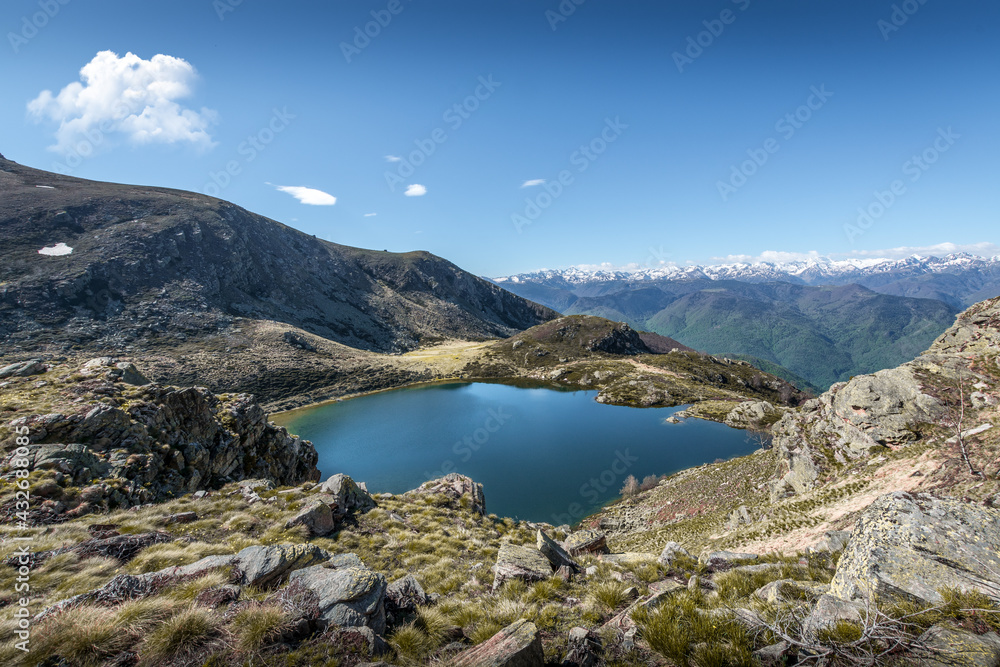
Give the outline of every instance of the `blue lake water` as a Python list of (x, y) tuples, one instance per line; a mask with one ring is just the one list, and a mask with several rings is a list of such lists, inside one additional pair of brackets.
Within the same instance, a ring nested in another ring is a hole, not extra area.
[(707, 462), (751, 453), (754, 449), (741, 432), (721, 424), (694, 419), (678, 424), (666, 424), (663, 420), (681, 408), (631, 408), (598, 404), (595, 391), (562, 391), (478, 383), (448, 383), (396, 390), (276, 415), (273, 420), (316, 445), (323, 478), (341, 472), (366, 483), (371, 492), (401, 493), (449, 472), (462, 472), (483, 484), (488, 513), (556, 524), (574, 523), (617, 497), (626, 477), (667, 474)]

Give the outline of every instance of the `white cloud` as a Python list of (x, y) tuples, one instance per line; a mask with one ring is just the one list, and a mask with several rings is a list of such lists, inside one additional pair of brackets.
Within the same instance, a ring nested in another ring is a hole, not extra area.
[(320, 190), (301, 186), (273, 186), (278, 190), (290, 194), (304, 204), (322, 206), (330, 206), (336, 204), (336, 197)]
[(758, 255), (731, 255), (711, 258), (714, 263), (750, 263), (767, 262), (772, 263), (802, 261), (819, 261), (823, 259), (843, 260), (848, 259), (900, 259), (916, 255), (924, 257), (933, 256), (942, 257), (949, 254), (966, 253), (983, 257), (1000, 256), (1000, 245), (988, 242), (969, 244), (958, 244), (948, 242), (925, 246), (903, 246), (887, 249), (865, 250), (854, 250), (850, 252), (822, 254), (816, 251), (802, 252), (792, 252), (768, 250)]
[(530, 180), (526, 180), (521, 186), (521, 188), (526, 188), (538, 186), (544, 184), (546, 181), (546, 179), (532, 179)]
[(364, 214), (364, 217), (373, 217), (377, 216), (377, 213), (368, 213)]
[(73, 248), (63, 243), (58, 243), (53, 246), (48, 246), (38, 250), (38, 254), (50, 256), (59, 256), (68, 255), (73, 252)]
[(134, 144), (164, 143), (188, 143), (204, 149), (213, 145), (208, 129), (216, 120), (216, 112), (206, 108), (196, 111), (183, 106), (176, 101), (191, 96), (197, 74), (192, 65), (183, 59), (159, 53), (147, 61), (129, 52), (123, 58), (110, 51), (101, 51), (79, 71), (81, 81), (68, 84), (56, 95), (46, 89), (28, 103), (28, 111), (37, 121), (48, 120), (60, 123), (55, 135), (56, 143), (49, 149), (66, 154), (100, 149), (110, 145), (112, 140), (108, 135), (121, 135)]
[(385, 158), (387, 162), (399, 162), (403, 159), (402, 158), (397, 156), (391, 155), (386, 155)]
[(425, 186), (418, 184), (412, 184), (407, 187), (405, 193), (404, 191), (405, 196), (412, 197), (422, 196), (427, 193), (427, 189)]

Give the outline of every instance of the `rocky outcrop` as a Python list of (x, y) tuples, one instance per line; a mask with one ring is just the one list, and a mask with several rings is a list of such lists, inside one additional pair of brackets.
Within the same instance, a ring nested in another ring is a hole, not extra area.
[(483, 643), (458, 655), (451, 663), (451, 667), (541, 667), (545, 664), (542, 643), (537, 627), (529, 621), (521, 619), (511, 624)]
[(432, 494), (439, 494), (444, 495), (453, 500), (457, 505), (468, 508), (482, 515), (486, 514), (485, 498), (482, 484), (476, 482), (466, 476), (456, 473), (450, 473), (445, 476), (426, 482), (419, 487), (407, 493), (408, 496), (416, 496)]
[(321, 497), (330, 508), (334, 519), (340, 520), (349, 513), (364, 512), (376, 506), (375, 502), (367, 491), (357, 484), (353, 479), (339, 472), (326, 480), (320, 487)]
[(326, 536), (335, 529), (334, 517), (329, 504), (319, 499), (315, 499), (310, 502), (285, 523), (285, 528), (288, 529), (300, 525), (304, 526), (308, 531), (310, 536)]
[(568, 535), (562, 542), (562, 546), (571, 556), (576, 557), (588, 554), (598, 555), (600, 554), (609, 553), (605, 534), (602, 531), (587, 529), (576, 531)]
[(580, 566), (559, 544), (544, 533), (539, 528), (536, 535), (536, 547), (540, 553), (547, 558), (553, 569), (558, 569), (562, 567), (568, 567), (572, 572), (580, 572)]
[[(311, 443), (289, 435), (285, 429), (272, 424), (252, 395), (216, 395), (203, 388), (178, 388), (149, 384), (127, 384), (128, 379), (141, 383), (139, 371), (123, 366), (108, 356), (86, 363), (77, 375), (50, 379), (54, 389), (82, 400), (67, 403), (57, 413), (24, 415), (0, 425), (0, 446), (9, 454), (0, 465), (0, 471), (11, 474), (15, 457), (20, 468), (51, 471), (51, 479), (41, 496), (51, 502), (32, 511), (32, 522), (43, 523), (66, 511), (81, 513), (143, 504), (201, 490), (218, 488), (230, 481), (261, 477), (286, 486), (318, 479), (317, 455)], [(15, 437), (27, 430), (28, 446), (15, 450)], [(69, 494), (67, 488), (83, 487), (79, 494)]]
[(919, 646), (913, 653), (919, 667), (954, 667), (958, 665), (965, 667), (994, 667), (1000, 663), (1000, 635), (992, 631), (981, 635), (974, 635), (949, 623), (935, 625), (922, 634), (918, 640)]
[(782, 409), (766, 401), (746, 401), (737, 405), (724, 417), (724, 423), (734, 428), (747, 429), (769, 429), (770, 425), (779, 420), (787, 409)]
[(880, 603), (903, 599), (915, 600), (934, 605), (943, 602), (939, 590), (949, 588), (978, 591), (995, 597), (1000, 589), (1000, 511), (953, 500), (941, 500), (925, 495), (914, 495), (899, 492), (880, 497), (864, 511), (840, 560), (831, 587), (831, 594), (846, 600), (860, 600)]
[(664, 546), (658, 559), (658, 562), (667, 567), (671, 567), (679, 558), (683, 558), (687, 559), (691, 558), (691, 554), (678, 543), (671, 541)]
[[(871, 451), (885, 447), (894, 448), (903, 447), (916, 441), (920, 424), (939, 422), (949, 411), (941, 397), (942, 391), (955, 388), (960, 379), (973, 389), (981, 379), (970, 366), (970, 360), (995, 356), (1000, 347), (1000, 297), (977, 304), (958, 316), (954, 325), (937, 339), (929, 349), (913, 361), (894, 368), (852, 378), (849, 382), (835, 384), (818, 398), (806, 402), (799, 411), (786, 413), (772, 428), (774, 448), (783, 466), (783, 471), (771, 488), (772, 501), (813, 489), (823, 472), (873, 456)], [(980, 402), (986, 405), (991, 398), (983, 393)]]

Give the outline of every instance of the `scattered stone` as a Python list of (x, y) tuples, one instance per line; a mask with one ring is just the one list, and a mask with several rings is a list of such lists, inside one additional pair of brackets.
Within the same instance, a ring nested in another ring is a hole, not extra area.
[(818, 584), (811, 582), (803, 582), (787, 579), (783, 579), (768, 583), (752, 594), (764, 602), (775, 603), (780, 602), (814, 600), (829, 592), (830, 587), (826, 584)]
[(690, 553), (682, 547), (679, 543), (670, 541), (665, 545), (658, 559), (659, 563), (667, 567), (671, 567), (677, 559), (681, 557), (686, 558), (691, 558)]
[(563, 565), (556, 570), (555, 575), (561, 579), (566, 582), (571, 582), (573, 574), (573, 570), (569, 566)]
[(598, 567), (596, 566), (588, 566), (585, 571), (585, 575), (589, 577), (595, 576), (596, 575), (598, 571)]
[(368, 626), (377, 634), (382, 634), (386, 627), (384, 601), (386, 582), (382, 575), (363, 568), (351, 567), (339, 569), (332, 569), (319, 566), (313, 566), (293, 572), (288, 580), (311, 590), (317, 595), (319, 615), (317, 622), (324, 629), (331, 625), (345, 627)]
[(119, 381), (135, 386), (143, 386), (151, 384), (150, 380), (145, 377), (138, 369), (135, 365), (129, 362), (121, 362), (115, 366), (121, 374)]
[(190, 523), (198, 519), (197, 513), (193, 511), (183, 512), (170, 515), (165, 518), (165, 522), (167, 525), (176, 524), (181, 524)]
[(358, 655), (370, 658), (390, 652), (389, 647), (383, 638), (369, 627), (363, 626), (344, 628), (335, 628), (328, 631), (323, 638), (326, 642), (335, 647), (335, 653), (339, 655)]
[(494, 568), (495, 577), (493, 587), (494, 592), (507, 580), (516, 578), (529, 582), (539, 581), (549, 578), (553, 572), (550, 562), (537, 549), (505, 543), (500, 546)]
[(734, 531), (738, 529), (740, 525), (746, 525), (753, 524), (746, 505), (742, 505), (732, 512), (725, 527), (726, 531)]
[(215, 608), (229, 605), (235, 602), (239, 599), (241, 592), (241, 587), (227, 584), (222, 586), (206, 589), (199, 592), (195, 599), (195, 603), (205, 606)]
[(927, 496), (897, 492), (879, 498), (864, 511), (857, 522), (851, 539), (839, 562), (831, 587), (831, 594), (846, 600), (862, 600), (880, 603), (903, 598), (913, 599), (933, 605), (943, 602), (940, 589), (975, 590), (993, 596), (1000, 586), (1000, 511), (954, 500), (942, 500)]
[(596, 555), (610, 553), (607, 546), (605, 533), (597, 530), (580, 530), (568, 535), (562, 543), (562, 547), (568, 552), (570, 556), (577, 557), (584, 555), (591, 554)]
[(320, 500), (313, 500), (304, 507), (285, 523), (285, 530), (302, 524), (308, 529), (310, 536), (325, 536), (334, 531), (335, 525), (334, 517), (330, 505)]
[(537, 627), (529, 621), (521, 618), (505, 628), (488, 640), (456, 656), (451, 663), (452, 667), (544, 667), (544, 654), (541, 640)]
[(756, 659), (755, 663), (760, 665), (760, 667), (784, 667), (786, 663), (786, 657), (789, 653), (790, 645), (786, 640), (781, 642), (764, 647), (753, 652), (752, 656)]
[(536, 534), (536, 547), (550, 562), (552, 568), (557, 569), (561, 567), (567, 567), (576, 572), (580, 571), (580, 566), (559, 544), (547, 536), (539, 529)]
[(567, 652), (560, 664), (564, 667), (595, 667), (600, 663), (597, 653), (600, 649), (600, 644), (586, 628), (576, 627), (569, 630)]
[(819, 630), (831, 627), (839, 621), (846, 621), (858, 623), (862, 622), (864, 606), (857, 602), (844, 600), (828, 594), (820, 596), (814, 608), (803, 624), (803, 633), (807, 636), (815, 637)]

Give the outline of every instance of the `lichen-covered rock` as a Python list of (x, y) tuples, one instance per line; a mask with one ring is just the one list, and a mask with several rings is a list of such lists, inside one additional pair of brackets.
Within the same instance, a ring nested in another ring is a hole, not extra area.
[(819, 584), (812, 582), (806, 582), (789, 579), (781, 579), (769, 583), (754, 592), (753, 595), (764, 602), (773, 603), (792, 601), (814, 600), (829, 592), (830, 587), (826, 584)]
[(521, 619), (506, 627), (488, 640), (456, 656), (451, 663), (452, 667), (544, 667), (544, 653), (538, 629), (532, 622)]
[(604, 562), (626, 566), (637, 565), (641, 565), (647, 563), (654, 563), (658, 560), (658, 556), (654, 554), (642, 552), (624, 552), (626, 553), (606, 554), (600, 555), (599, 559)]
[(507, 580), (517, 578), (528, 582), (539, 581), (549, 578), (553, 572), (552, 566), (547, 558), (539, 551), (530, 547), (521, 546), (505, 543), (500, 546), (494, 571), (495, 575), (493, 590), (497, 590)]
[(291, 574), (289, 582), (306, 587), (317, 595), (319, 614), (318, 622), (321, 628), (332, 626), (349, 627), (364, 626), (369, 627), (377, 634), (383, 634), (386, 626), (384, 599), (386, 588), (386, 580), (382, 575), (363, 568), (352, 567), (333, 569), (318, 565), (295, 571)]
[(733, 567), (738, 563), (745, 561), (753, 561), (758, 559), (758, 555), (751, 553), (743, 553), (726, 551), (704, 552), (699, 558), (699, 563), (708, 567), (715, 569), (728, 569)]
[(732, 427), (744, 429), (754, 429), (767, 428), (781, 417), (783, 410), (766, 401), (748, 401), (737, 404), (726, 416), (723, 422)]
[(580, 566), (558, 543), (546, 535), (541, 530), (537, 530), (536, 539), (536, 547), (549, 561), (553, 569), (558, 569), (562, 567), (567, 567), (576, 572), (580, 572)]
[(320, 491), (333, 513), (334, 518), (339, 519), (350, 513), (363, 512), (376, 506), (375, 502), (367, 491), (363, 489), (350, 477), (341, 473), (330, 476), (321, 486)]
[(954, 500), (943, 500), (927, 496), (897, 492), (879, 498), (866, 509), (858, 520), (851, 538), (840, 560), (831, 585), (831, 594), (846, 599), (881, 601), (908, 598), (938, 605), (942, 600), (939, 589), (977, 590), (994, 596), (1000, 587), (1000, 511)]
[(820, 596), (811, 612), (803, 623), (803, 633), (808, 637), (816, 637), (820, 631), (834, 626), (841, 621), (846, 621), (852, 623), (862, 623), (865, 616), (865, 606), (859, 602), (846, 600), (828, 594)]
[(589, 554), (596, 555), (609, 553), (605, 533), (597, 530), (584, 529), (569, 534), (562, 543), (563, 548), (573, 557), (577, 557)]
[(469, 477), (455, 473), (449, 473), (448, 475), (426, 482), (406, 495), (443, 494), (452, 499), (458, 504), (482, 515), (486, 515), (486, 506), (482, 484), (475, 482)]
[(301, 525), (308, 529), (310, 536), (325, 536), (332, 532), (335, 527), (334, 517), (329, 504), (317, 499), (313, 499), (284, 524), (286, 529)]
[(818, 552), (833, 552), (842, 551), (847, 545), (851, 536), (851, 531), (826, 531), (820, 541), (811, 547), (809, 551)]
[(918, 646), (913, 656), (921, 667), (995, 667), (1000, 664), (1000, 635), (994, 632), (977, 635), (949, 623), (936, 625), (930, 628), (919, 637)]
[(25, 377), (40, 374), (46, 372), (46, 367), (39, 358), (27, 361), (15, 363), (0, 368), (0, 379), (10, 377)]

